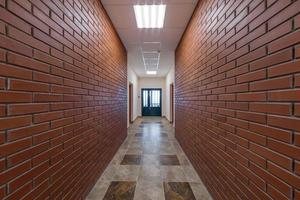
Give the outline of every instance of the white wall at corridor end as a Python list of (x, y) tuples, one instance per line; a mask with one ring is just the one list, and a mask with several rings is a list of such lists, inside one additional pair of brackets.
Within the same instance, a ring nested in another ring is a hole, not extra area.
[(139, 114), (137, 113), (139, 112), (138, 110), (139, 102), (138, 104), (139, 98), (138, 100), (139, 81), (137, 76), (135, 72), (129, 67), (127, 69), (127, 76), (128, 74), (127, 83), (128, 98), (127, 105), (127, 117), (128, 115), (127, 121), (127, 125), (129, 128), (129, 84), (130, 82), (133, 86), (133, 114), (132, 112), (133, 117), (133, 121), (137, 118)]
[[(166, 115), (165, 115), (168, 120), (170, 121), (171, 119), (171, 112), (170, 97), (171, 99), (170, 94), (170, 84), (174, 83), (173, 84), (175, 88), (175, 82), (174, 84), (175, 76), (175, 71), (174, 67), (172, 68), (171, 68), (165, 79), (166, 79), (165, 84), (166, 82), (166, 87), (165, 85), (166, 91), (166, 98), (165, 103), (166, 101), (165, 105), (166, 109), (165, 108), (166, 112)], [(173, 119), (175, 119), (175, 114), (174, 117)], [(175, 109), (174, 107), (174, 111), (175, 113)]]

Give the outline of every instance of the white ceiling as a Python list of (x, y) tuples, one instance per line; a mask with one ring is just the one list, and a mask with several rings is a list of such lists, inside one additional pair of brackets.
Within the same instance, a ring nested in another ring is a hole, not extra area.
[[(156, 77), (161, 77), (166, 76), (170, 68), (174, 66), (174, 51), (187, 25), (196, 5), (199, 0), (101, 0), (102, 3), (113, 23), (120, 37), (128, 52), (128, 66), (134, 70), (139, 77), (146, 77), (152, 75), (146, 75), (146, 72), (143, 60), (143, 51), (160, 51), (160, 56), (159, 63)], [(164, 28), (160, 29), (138, 29), (136, 23), (133, 6), (137, 4), (159, 4), (161, 3), (166, 4), (166, 13), (165, 17)], [(144, 58), (149, 57), (157, 57), (158, 55), (144, 54)], [(151, 70), (152, 66), (147, 70)], [(149, 63), (153, 61), (149, 60)]]

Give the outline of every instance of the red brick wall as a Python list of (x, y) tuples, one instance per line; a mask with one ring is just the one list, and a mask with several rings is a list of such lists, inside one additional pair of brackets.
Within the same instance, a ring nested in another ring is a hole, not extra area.
[(189, 25), (176, 52), (176, 136), (193, 164), (215, 199), (300, 199), (300, 58), (300, 0), (201, 0), (197, 7)]
[(0, 199), (42, 199), (83, 199), (87, 194), (108, 163), (126, 135), (127, 75), (126, 64), (126, 52), (99, 0), (0, 0)]

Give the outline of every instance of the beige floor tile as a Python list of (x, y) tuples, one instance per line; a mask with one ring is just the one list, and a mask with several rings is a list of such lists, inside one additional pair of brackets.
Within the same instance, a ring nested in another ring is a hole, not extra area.
[(99, 180), (95, 185), (87, 197), (86, 200), (96, 200), (100, 199), (99, 200), (103, 199), (104, 196), (110, 184), (110, 181), (101, 181)]
[(120, 165), (113, 178), (113, 180), (118, 181), (137, 181), (139, 174), (141, 166), (129, 165)]
[(206, 188), (202, 183), (190, 183), (191, 187), (196, 198), (196, 200), (212, 200), (212, 198)]
[(134, 200), (164, 200), (163, 183), (159, 181), (155, 182), (149, 181), (138, 181), (136, 189), (135, 194)]
[(161, 176), (164, 181), (171, 182), (185, 182), (186, 180), (186, 179), (185, 175), (181, 166), (161, 166)]

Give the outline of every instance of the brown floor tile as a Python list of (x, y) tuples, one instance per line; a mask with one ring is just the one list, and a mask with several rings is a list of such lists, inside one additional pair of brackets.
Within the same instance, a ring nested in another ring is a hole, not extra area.
[(121, 165), (140, 165), (141, 163), (141, 155), (125, 155), (122, 161), (121, 160)]
[(186, 182), (164, 182), (164, 184), (165, 200), (196, 200), (196, 199), (193, 193), (190, 185)]
[(133, 200), (134, 198), (135, 189), (136, 185), (136, 182), (115, 181), (114, 181), (112, 181), (103, 199), (104, 200)]
[(160, 155), (159, 157), (160, 165), (180, 165), (179, 161), (176, 155)]

